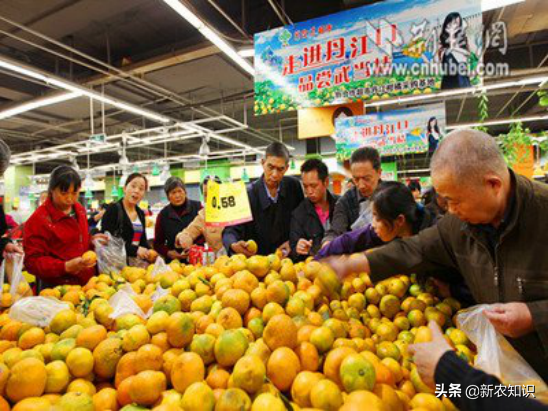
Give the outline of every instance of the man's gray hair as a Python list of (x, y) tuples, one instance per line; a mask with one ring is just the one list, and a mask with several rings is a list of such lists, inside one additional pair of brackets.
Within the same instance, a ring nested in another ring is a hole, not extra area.
[(432, 176), (448, 173), (457, 181), (477, 182), (488, 173), (494, 173), (502, 178), (507, 172), (508, 167), (496, 141), (493, 137), (486, 133), (472, 129), (464, 129), (451, 132), (443, 139), (433, 156), (431, 162), (431, 172)]
[(0, 176), (1, 174), (2, 176), (9, 166), (10, 165), (11, 151), (8, 145), (1, 139), (0, 140)]

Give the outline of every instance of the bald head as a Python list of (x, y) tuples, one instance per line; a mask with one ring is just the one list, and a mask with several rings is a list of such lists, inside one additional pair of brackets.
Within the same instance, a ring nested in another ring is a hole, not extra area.
[(431, 161), (431, 174), (434, 179), (440, 176), (451, 176), (454, 180), (460, 183), (481, 184), (486, 175), (495, 175), (505, 180), (509, 178), (508, 167), (495, 139), (486, 133), (477, 130), (469, 129), (452, 131), (442, 140)]

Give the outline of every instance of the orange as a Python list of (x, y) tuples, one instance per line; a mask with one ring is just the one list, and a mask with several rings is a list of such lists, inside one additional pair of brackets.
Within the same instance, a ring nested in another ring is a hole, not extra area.
[(77, 346), (86, 348), (92, 351), (96, 348), (99, 343), (107, 338), (107, 331), (105, 327), (101, 325), (94, 325), (84, 329), (80, 332), (76, 338), (76, 344)]
[(81, 301), (81, 296), (83, 299), (84, 295), (79, 292), (75, 290), (72, 290), (65, 293), (61, 300), (63, 301), (72, 303), (74, 306), (79, 305)]
[(0, 333), (0, 340), (13, 341), (17, 341), (18, 339), (18, 335), (19, 331), (23, 325), (24, 324), (18, 321), (10, 321), (1, 328)]
[(47, 376), (45, 392), (49, 394), (59, 394), (65, 391), (70, 381), (70, 375), (69, 370), (66, 364), (62, 361), (51, 361), (46, 367)]
[(265, 324), (267, 324), (270, 320), (272, 318), (276, 315), (280, 314), (284, 314), (284, 310), (282, 306), (280, 304), (273, 302), (268, 302), (270, 303), (266, 304), (263, 310), (262, 317)]
[(136, 351), (140, 346), (150, 343), (150, 335), (145, 325), (141, 324), (137, 324), (129, 329), (123, 336), (122, 343), (122, 348), (127, 352), (132, 351)]
[(171, 384), (171, 371), (175, 362), (180, 355), (183, 351), (179, 349), (174, 348), (169, 350), (164, 353), (162, 357), (163, 363), (161, 369), (164, 373)]
[(310, 337), (310, 341), (318, 350), (321, 353), (327, 352), (332, 346), (334, 342), (334, 335), (331, 329), (327, 327), (323, 326), (316, 329), (311, 333)]
[(213, 411), (215, 407), (215, 397), (211, 388), (203, 382), (195, 382), (187, 388), (181, 400), (181, 404), (184, 411), (195, 411), (193, 410)]
[(298, 343), (307, 342), (309, 342), (311, 333), (318, 327), (313, 325), (307, 324), (306, 324), (299, 328), (298, 333), (297, 340), (298, 338)]
[(313, 407), (316, 408), (328, 411), (334, 411), (339, 410), (343, 403), (343, 399), (342, 394), (338, 386), (332, 381), (328, 379), (323, 379), (313, 386), (310, 393), (310, 399)]
[[(47, 399), (41, 398), (31, 397), (33, 398), (27, 398), (19, 402), (13, 407), (12, 411), (28, 411), (45, 410), (50, 409), (51, 403)], [(9, 407), (5, 409), (9, 410)]]
[(147, 370), (160, 371), (162, 367), (163, 359), (163, 352), (161, 348), (155, 345), (151, 344), (145, 344), (138, 349), (135, 359), (135, 371), (138, 373)]
[(97, 256), (96, 253), (90, 250), (90, 251), (85, 252), (82, 256), (82, 259), (84, 263), (88, 266), (92, 266), (96, 264), (97, 260)]
[(94, 363), (94, 359), (93, 355), (91, 351), (85, 348), (77, 347), (71, 351), (68, 355), (66, 359), (66, 363), (72, 375), (77, 378), (86, 376), (93, 371)]
[(255, 288), (256, 289), (259, 285), (259, 281), (256, 276), (255, 276), (248, 271), (244, 270), (239, 272), (234, 275), (233, 280), (233, 289), (239, 289), (245, 291), (249, 296)]
[(13, 402), (17, 402), (29, 397), (38, 397), (43, 394), (46, 386), (47, 378), (47, 372), (44, 363), (34, 358), (27, 358), (18, 362), (11, 368), (9, 377), (5, 389), (5, 393), (8, 399)]
[(115, 389), (111, 388), (104, 388), (95, 394), (92, 399), (95, 411), (106, 411), (110, 410), (113, 411), (117, 411), (119, 408), (117, 400), (117, 393)]
[(346, 392), (351, 392), (359, 390), (367, 390), (371, 391), (375, 385), (376, 379), (376, 372), (374, 366), (362, 356), (358, 352), (345, 357), (340, 366), (340, 380)]
[(10, 374), (10, 370), (6, 364), (0, 363), (0, 397), (3, 397), (5, 393), (5, 387), (8, 380)]
[(291, 390), (291, 396), (293, 400), (298, 406), (303, 407), (311, 407), (312, 405), (310, 399), (310, 393), (315, 384), (322, 380), (324, 377), (321, 373), (317, 373), (308, 371), (301, 371), (296, 377), (292, 385)]
[(163, 332), (155, 335), (151, 337), (150, 343), (160, 348), (163, 352), (167, 351), (171, 347), (168, 340), (167, 333)]
[(33, 327), (23, 333), (19, 339), (18, 346), (23, 350), (27, 350), (45, 342), (45, 334), (42, 329), (37, 327)]
[(227, 307), (222, 309), (219, 314), (216, 320), (216, 323), (222, 326), (226, 330), (240, 328), (244, 325), (241, 316), (237, 310), (231, 307)]
[(262, 310), (268, 302), (267, 297), (266, 289), (264, 288), (258, 287), (253, 290), (250, 294), (251, 299), (253, 306), (254, 306), (259, 309)]
[(222, 303), (223, 307), (230, 307), (235, 309), (240, 315), (244, 315), (249, 307), (250, 303), (250, 299), (249, 295), (246, 291), (239, 289), (231, 289), (226, 291), (222, 297)]
[(395, 390), (391, 386), (384, 384), (377, 384), (374, 388), (373, 392), (380, 398), (384, 405), (392, 411), (404, 411), (404, 405), (401, 401)]
[(347, 398), (344, 406), (339, 410), (344, 411), (359, 411), (363, 410), (363, 404), (367, 404), (367, 411), (390, 411), (389, 409), (378, 396), (371, 392), (363, 390), (359, 391), (356, 391), (350, 394)]
[(319, 355), (317, 350), (315, 346), (309, 342), (305, 341), (299, 344), (295, 350), (295, 352), (299, 358), (301, 365), (301, 369), (304, 371), (317, 371), (319, 367)]
[(299, 359), (295, 352), (286, 347), (281, 347), (272, 352), (267, 364), (267, 376), (271, 381), (279, 390), (284, 391), (288, 390), (291, 386), (295, 378), (301, 369)]
[(274, 302), (279, 304), (284, 307), (288, 300), (290, 295), (290, 291), (287, 285), (284, 281), (278, 280), (268, 286), (266, 290), (266, 294), (268, 302)]
[(265, 342), (271, 350), (275, 350), (281, 347), (295, 348), (297, 344), (297, 334), (298, 332), (297, 327), (289, 315), (280, 314), (272, 317), (266, 326), (263, 333), (263, 338)]
[(136, 361), (137, 353), (135, 352), (131, 352), (123, 355), (119, 361), (116, 368), (114, 384), (117, 389), (119, 387), (123, 380), (137, 373), (136, 368), (138, 362)]
[(190, 346), (190, 351), (198, 354), (202, 358), (203, 362), (207, 365), (211, 363), (215, 360), (214, 351), (214, 347), (216, 339), (212, 335), (206, 334), (199, 335), (195, 335), (192, 342)]
[(183, 393), (193, 383), (203, 381), (205, 376), (205, 367), (202, 359), (198, 354), (190, 352), (185, 352), (178, 357), (173, 364), (171, 371), (171, 382), (173, 386), (178, 392)]
[(116, 371), (116, 367), (123, 353), (121, 340), (114, 338), (109, 338), (99, 343), (93, 352), (94, 360), (94, 372), (99, 378), (109, 379), (115, 376)]
[(208, 374), (206, 381), (209, 386), (213, 389), (223, 389), (227, 388), (227, 384), (230, 377), (230, 373), (224, 369), (215, 365)]
[(215, 410), (218, 411), (248, 410), (250, 410), (252, 405), (251, 401), (249, 397), (246, 392), (240, 389), (236, 388), (229, 388), (231, 389), (224, 390), (216, 401)]
[(266, 411), (264, 410), (273, 411), (286, 411), (286, 408), (282, 400), (276, 396), (270, 393), (262, 393), (256, 397), (252, 404), (251, 411)]
[(157, 371), (144, 371), (134, 376), (129, 387), (129, 395), (132, 401), (140, 405), (152, 405), (159, 399), (163, 391), (165, 391), (167, 384), (165, 375), (161, 372)]
[(217, 363), (223, 366), (232, 366), (243, 356), (247, 349), (249, 344), (248, 340), (244, 333), (239, 330), (226, 330), (218, 337), (215, 343), (214, 352)]
[(232, 373), (233, 383), (235, 388), (241, 388), (249, 394), (255, 394), (262, 386), (266, 376), (266, 368), (260, 357), (253, 355), (247, 355), (238, 360), (238, 361), (235, 365)]
[[(8, 402), (1, 396), (0, 397), (0, 411), (10, 411), (10, 406)], [(250, 409), (250, 404), (249, 407)]]
[(135, 376), (130, 376), (122, 381), (117, 388), (117, 400), (121, 407), (133, 403), (129, 393), (132, 382)]
[(445, 408), (441, 400), (434, 395), (425, 393), (419, 393), (414, 396), (411, 400), (409, 405), (413, 408), (423, 408), (429, 411), (443, 411)]
[(92, 397), (96, 393), (96, 389), (95, 385), (91, 382), (83, 378), (79, 378), (74, 380), (68, 385), (67, 389), (67, 393), (79, 393), (86, 394)]
[(340, 347), (332, 350), (328, 353), (323, 365), (323, 371), (325, 376), (334, 382), (338, 385), (342, 387), (342, 383), (340, 375), (340, 368), (343, 361), (347, 356), (357, 353), (354, 349), (347, 347)]
[(187, 314), (181, 312), (177, 312), (172, 314), (167, 324), (166, 331), (170, 345), (177, 348), (183, 348), (190, 344), (195, 332), (195, 327), (192, 318)]
[(153, 304), (152, 300), (151, 300), (150, 296), (143, 294), (138, 294), (133, 297), (133, 299), (135, 302), (141, 309), (144, 313), (146, 313), (152, 308)]

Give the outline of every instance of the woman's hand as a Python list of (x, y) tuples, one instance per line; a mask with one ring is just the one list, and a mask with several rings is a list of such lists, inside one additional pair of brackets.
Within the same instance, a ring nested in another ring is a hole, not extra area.
[(97, 241), (103, 245), (107, 245), (109, 240), (108, 236), (106, 234), (98, 233), (99, 234), (95, 234), (91, 239), (93, 245), (95, 241)]
[(83, 258), (82, 257), (78, 257), (71, 260), (65, 262), (65, 271), (66, 273), (75, 275), (86, 269), (90, 268), (85, 262)]
[(9, 243), (7, 244), (6, 245), (4, 251), (5, 254), (8, 253), (23, 254), (24, 252), (22, 247), (14, 243)]
[(183, 249), (185, 249), (185, 250), (191, 247), (192, 246), (192, 242), (188, 241), (188, 237), (187, 236), (183, 236), (182, 233), (181, 233), (176, 236), (175, 245), (175, 247)]
[(172, 260), (181, 260), (187, 257), (187, 254), (185, 253), (180, 253), (175, 250), (170, 250), (167, 254), (168, 258)]
[(140, 259), (147, 260), (148, 262), (149, 256), (149, 250), (143, 247), (139, 247), (137, 251), (137, 257), (139, 257)]

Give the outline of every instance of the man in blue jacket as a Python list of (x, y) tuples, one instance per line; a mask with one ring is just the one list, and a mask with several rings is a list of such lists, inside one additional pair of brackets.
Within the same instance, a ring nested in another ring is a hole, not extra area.
[[(254, 221), (226, 228), (223, 233), (223, 244), (230, 253), (243, 254), (248, 257), (256, 254), (267, 255), (275, 252), (279, 247), (286, 257), (290, 253), (289, 238), (292, 211), (301, 203), (304, 198), (303, 191), (300, 183), (295, 177), (286, 177), (285, 174), (289, 167), (289, 152), (286, 146), (278, 142), (274, 142), (267, 147), (262, 164), (264, 174), (247, 188), (252, 214)], [(254, 240), (258, 246), (257, 252), (248, 248), (247, 240)]]

